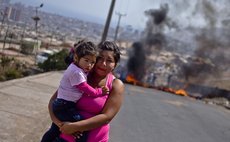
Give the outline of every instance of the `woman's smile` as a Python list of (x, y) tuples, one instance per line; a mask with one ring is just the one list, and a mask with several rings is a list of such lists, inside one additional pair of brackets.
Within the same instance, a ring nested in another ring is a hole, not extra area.
[(106, 69), (100, 68), (98, 67), (97, 69), (104, 72), (106, 71)]

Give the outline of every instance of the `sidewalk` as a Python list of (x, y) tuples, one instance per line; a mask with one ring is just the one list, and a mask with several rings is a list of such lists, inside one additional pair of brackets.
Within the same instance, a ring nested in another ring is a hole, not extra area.
[(50, 72), (41, 74), (20, 79), (17, 79), (0, 83), (0, 119), (1, 123), (0, 128), (0, 142), (39, 142), (42, 135), (48, 128), (51, 123), (51, 121), (49, 117), (47, 105), (49, 100), (51, 96), (56, 90), (59, 84), (63, 72)]

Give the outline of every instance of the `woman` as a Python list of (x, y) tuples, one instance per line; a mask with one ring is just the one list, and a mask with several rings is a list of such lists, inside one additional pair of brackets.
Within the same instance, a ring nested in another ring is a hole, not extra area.
[(73, 134), (77, 132), (89, 131), (88, 134), (87, 142), (107, 142), (109, 138), (109, 122), (112, 120), (119, 110), (122, 104), (123, 100), (124, 84), (120, 80), (115, 78), (112, 74), (112, 72), (116, 66), (120, 58), (120, 52), (116, 44), (112, 42), (106, 41), (99, 44), (100, 53), (96, 63), (92, 72), (88, 76), (88, 82), (91, 86), (95, 88), (101, 86), (107, 85), (110, 89), (109, 95), (97, 97), (93, 98), (94, 97), (88, 97), (85, 95), (79, 100), (76, 107), (80, 114), (84, 116), (85, 120), (80, 121), (71, 123), (70, 122), (64, 123), (57, 119), (54, 115), (52, 111), (52, 102), (56, 97), (56, 93), (52, 96), (49, 105), (49, 110), (52, 121), (58, 126), (59, 126), (61, 131), (66, 134)]

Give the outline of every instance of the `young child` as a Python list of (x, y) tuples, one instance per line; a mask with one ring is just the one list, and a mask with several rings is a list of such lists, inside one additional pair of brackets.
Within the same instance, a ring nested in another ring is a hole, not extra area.
[[(76, 102), (80, 99), (83, 94), (88, 96), (93, 97), (100, 95), (104, 95), (107, 94), (109, 89), (106, 87), (99, 88), (95, 89), (89, 85), (87, 83), (87, 74), (93, 67), (96, 61), (97, 54), (96, 45), (95, 46), (92, 42), (80, 41), (76, 47), (75, 46), (74, 62), (70, 64), (66, 70), (65, 71), (59, 85), (57, 98), (53, 103), (52, 108), (53, 106), (53, 111), (56, 117), (60, 119), (62, 121), (67, 121), (71, 122), (78, 121), (84, 119), (79, 114), (76, 109)], [(77, 141), (86, 141), (86, 136), (83, 132), (83, 136)], [(52, 130), (52, 125), (50, 129), (47, 133), (52, 133), (52, 131), (56, 133), (55, 130)], [(46, 141), (44, 137), (51, 137), (46, 134), (43, 137), (42, 141)], [(67, 138), (73, 136), (65, 136), (65, 139), (69, 139)], [(57, 134), (53, 134), (51, 135), (55, 135)], [(51, 124), (54, 125), (56, 124)]]

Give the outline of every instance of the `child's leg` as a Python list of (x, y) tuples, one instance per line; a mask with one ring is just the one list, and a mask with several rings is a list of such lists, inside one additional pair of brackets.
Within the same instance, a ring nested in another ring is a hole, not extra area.
[(43, 136), (41, 142), (51, 142), (55, 140), (55, 138), (59, 137), (60, 134), (59, 127), (53, 123), (52, 124), (50, 128)]

